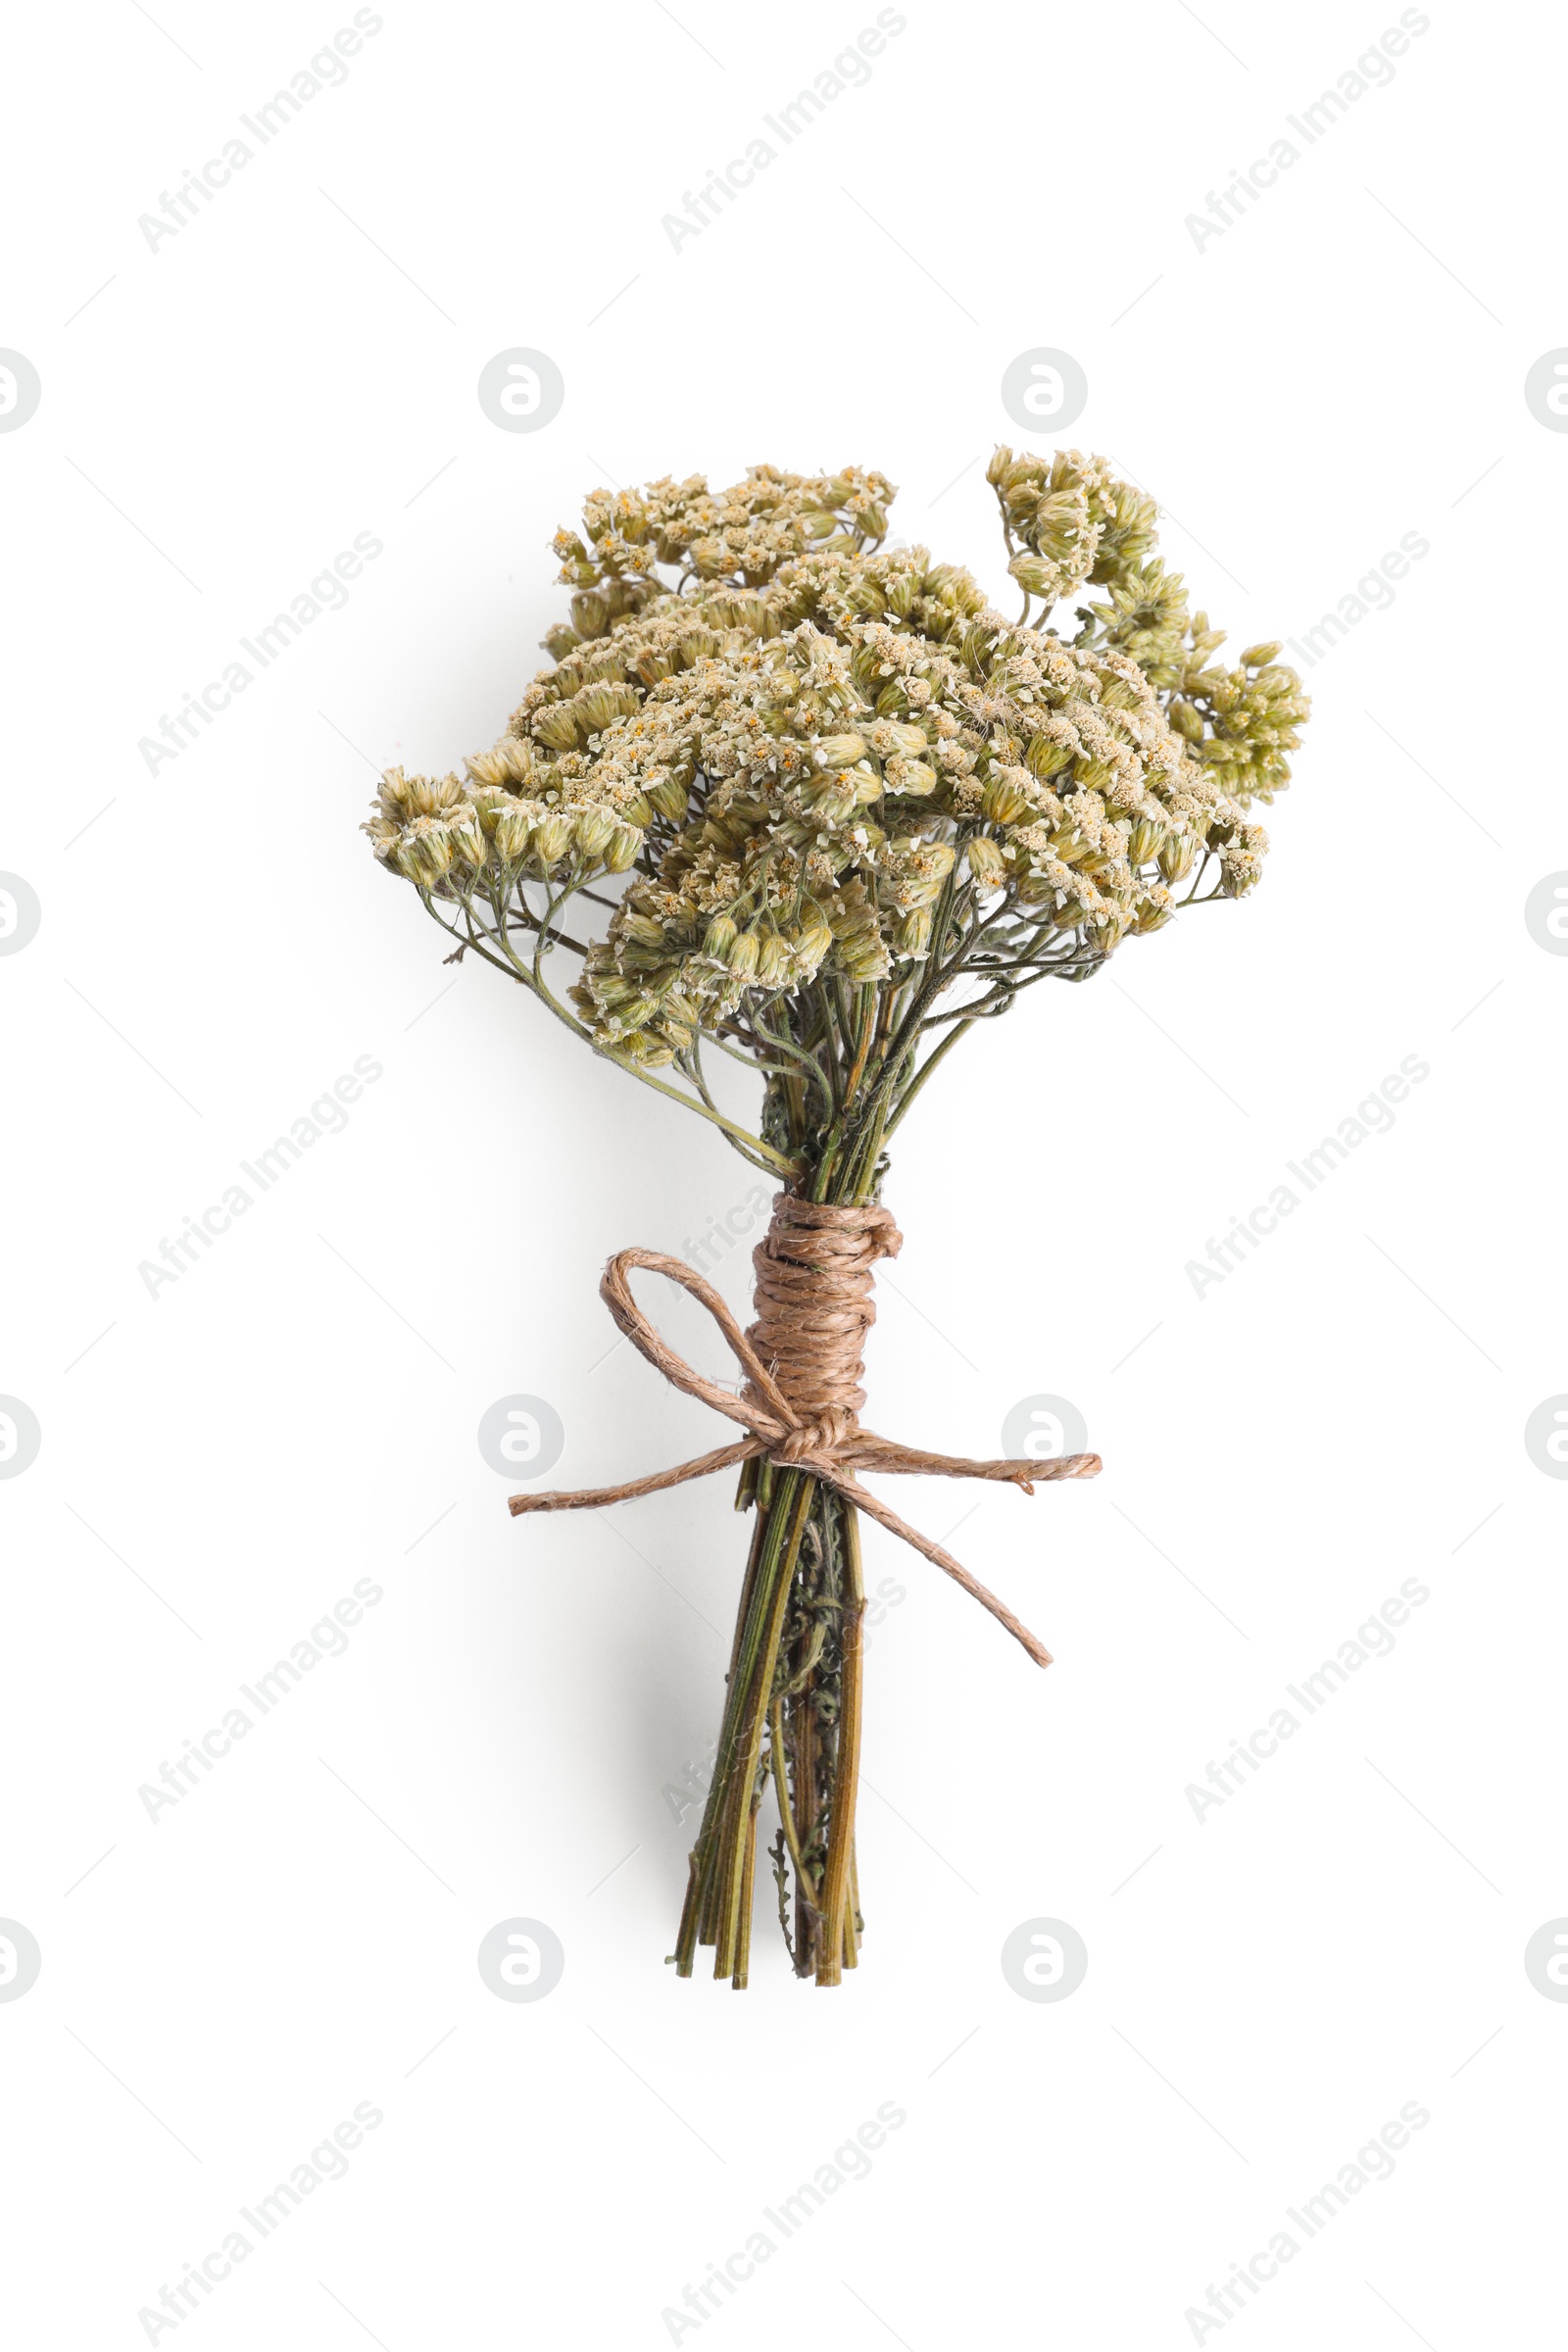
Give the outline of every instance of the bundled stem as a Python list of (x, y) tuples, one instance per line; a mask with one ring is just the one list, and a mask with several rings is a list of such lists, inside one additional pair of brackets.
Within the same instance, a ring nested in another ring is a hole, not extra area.
[[(788, 1918), (787, 1872), (794, 1876), (793, 1934), (785, 1927), (796, 1974), (829, 1986), (857, 1963), (862, 1924), (856, 1895), (855, 1826), (861, 1722), (864, 1596), (858, 1513), (852, 1501), (807, 1472), (747, 1464), (736, 1501), (757, 1514), (732, 1656), (715, 1770), (695, 1848), (675, 1956), (678, 1974), (691, 1975), (698, 1945), (714, 1946), (714, 1973), (742, 1990), (747, 1983), (749, 1920), (759, 1812), (765, 1785), (771, 1779), (781, 1816), (775, 1867), (782, 1920)], [(826, 1138), (804, 1135), (806, 1104), (799, 1097), (769, 1100), (772, 1122), (804, 1157), (815, 1145), (816, 1182), (800, 1188), (809, 1199), (838, 1205), (865, 1206), (878, 1181), (887, 1094), (866, 1075), (884, 1069), (895, 1041), (886, 1037), (873, 1060), (878, 995), (865, 989), (852, 1018), (852, 1061), (840, 1088), (841, 1110)]]
[(786, 1870), (794, 1877), (792, 1955), (797, 1974), (830, 1985), (856, 1961), (861, 1923), (852, 1901), (855, 1810), (860, 1735), (860, 1657), (864, 1599), (855, 1507), (806, 1472), (786, 1470), (765, 1481), (772, 1491), (759, 1496), (757, 1524), (740, 1612), (715, 1770), (694, 1852), (674, 1961), (680, 1975), (692, 1974), (697, 1946), (714, 1946), (714, 1973), (742, 1990), (747, 1983), (752, 1887), (760, 1807), (770, 1780), (780, 1815), (781, 1837), (775, 1866), (784, 1917)]

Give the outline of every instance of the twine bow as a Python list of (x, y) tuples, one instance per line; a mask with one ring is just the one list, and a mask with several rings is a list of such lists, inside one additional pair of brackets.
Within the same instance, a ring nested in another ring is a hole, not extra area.
[[(807, 1471), (944, 1570), (1008, 1630), (1039, 1666), (1051, 1664), (1051, 1654), (1007, 1607), (939, 1545), (906, 1523), (859, 1483), (858, 1470), (955, 1476), (1011, 1483), (1031, 1494), (1036, 1483), (1094, 1476), (1102, 1465), (1091, 1452), (1048, 1460), (972, 1460), (903, 1446), (858, 1425), (859, 1343), (871, 1319), (869, 1260), (897, 1251), (901, 1239), (889, 1211), (804, 1202), (781, 1195), (769, 1235), (755, 1254), (759, 1275), (759, 1323), (744, 1334), (721, 1296), (684, 1260), (660, 1252), (628, 1248), (609, 1260), (599, 1290), (618, 1329), (664, 1379), (748, 1430), (747, 1438), (659, 1473), (606, 1489), (514, 1494), (508, 1499), (512, 1515), (562, 1509), (597, 1508), (670, 1488), (760, 1456), (779, 1467)], [(680, 1285), (710, 1311), (747, 1378), (740, 1396), (698, 1374), (661, 1336), (634, 1301), (627, 1277), (634, 1268), (648, 1268)], [(760, 1338), (773, 1362), (765, 1362), (753, 1338)]]

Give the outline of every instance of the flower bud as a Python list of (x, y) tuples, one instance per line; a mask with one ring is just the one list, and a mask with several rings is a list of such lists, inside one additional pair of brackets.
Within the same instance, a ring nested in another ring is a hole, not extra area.
[(573, 596), (569, 605), (574, 628), (580, 639), (597, 639), (605, 634), (609, 623), (609, 605), (604, 595), (588, 591)]
[(417, 815), (431, 815), (458, 805), (464, 797), (461, 785), (454, 773), (441, 778), (416, 777), (408, 780), (408, 794), (412, 808)]
[(552, 811), (539, 820), (534, 830), (532, 844), (533, 854), (546, 868), (554, 865), (564, 855), (570, 844), (573, 828), (573, 819), (565, 812)]
[(1025, 753), (1024, 762), (1030, 773), (1042, 780), (1048, 779), (1068, 764), (1073, 756), (1070, 750), (1048, 735), (1040, 734), (1033, 737)]
[(795, 945), (795, 953), (798, 962), (808, 976), (813, 975), (833, 946), (833, 936), (829, 925), (820, 913), (808, 916)]
[(866, 746), (858, 734), (845, 733), (820, 739), (814, 747), (814, 755), (819, 765), (825, 769), (845, 768), (865, 758)]
[(732, 971), (748, 979), (757, 972), (759, 960), (759, 942), (754, 932), (746, 931), (738, 934), (730, 946), (726, 959)]
[(588, 689), (579, 699), (577, 707), (579, 732), (599, 733), (619, 717), (631, 715), (640, 705), (635, 689), (601, 682)]
[(445, 874), (453, 861), (453, 847), (448, 829), (445, 825), (427, 817), (416, 821), (405, 835), (398, 853), (398, 860), (412, 880), (423, 887), (432, 888)]
[(979, 835), (970, 839), (965, 846), (965, 855), (971, 876), (981, 889), (989, 891), (1002, 887), (1005, 879), (1005, 865), (1000, 846), (989, 836)]
[(455, 814), (450, 830), (454, 853), (476, 869), (485, 862), (487, 848), (477, 809), (470, 803)]
[(890, 762), (888, 773), (890, 782), (899, 794), (908, 797), (924, 798), (935, 792), (939, 780), (935, 769), (923, 760), (899, 758)]
[(925, 953), (929, 944), (933, 919), (930, 906), (919, 906), (903, 916), (897, 926), (896, 937), (899, 950), (906, 955), (918, 956)]
[(857, 935), (852, 941), (841, 943), (840, 957), (849, 980), (857, 985), (870, 985), (886, 977), (891, 967), (890, 958), (879, 933), (873, 928), (862, 935)]
[(1130, 863), (1135, 867), (1144, 865), (1155, 854), (1163, 837), (1162, 828), (1148, 818), (1140, 818), (1133, 825), (1127, 838), (1127, 854)]
[(574, 819), (575, 845), (586, 858), (597, 860), (609, 846), (617, 828), (617, 820), (610, 809), (600, 807), (581, 811)]
[(1037, 555), (1024, 553), (1014, 557), (1008, 566), (1009, 573), (1030, 596), (1051, 596), (1059, 585), (1060, 573), (1058, 566)]
[(808, 805), (827, 826), (835, 828), (844, 824), (851, 816), (859, 803), (855, 779), (841, 773), (818, 780), (807, 788), (804, 797)]
[(1262, 668), (1274, 662), (1282, 649), (1283, 641), (1265, 641), (1244, 649), (1240, 657), (1242, 666), (1250, 668)]
[(639, 853), (643, 838), (641, 832), (629, 824), (623, 822), (617, 825), (604, 857), (605, 869), (612, 874), (630, 869)]
[(532, 723), (535, 736), (554, 750), (568, 751), (576, 744), (578, 731), (575, 714), (568, 706), (557, 704), (547, 707), (535, 714)]
[(508, 764), (498, 749), (478, 753), (465, 759), (465, 766), (470, 782), (485, 787), (503, 787), (512, 780)]
[(1159, 871), (1167, 882), (1177, 882), (1184, 878), (1191, 869), (1197, 854), (1197, 844), (1190, 836), (1168, 835), (1156, 853)]
[(470, 786), (468, 798), (486, 838), (493, 838), (500, 813), (509, 804), (511, 797), (504, 788), (481, 785)]
[(496, 814), (495, 839), (498, 854), (505, 862), (514, 862), (521, 858), (526, 853), (537, 805), (510, 800), (499, 807)]
[(665, 773), (645, 782), (644, 795), (655, 809), (672, 823), (677, 823), (686, 815), (688, 789), (685, 779)]
[(757, 975), (760, 983), (770, 986), (781, 985), (789, 975), (792, 959), (788, 941), (776, 934), (770, 934), (761, 941), (759, 953)]
[(981, 799), (982, 809), (987, 818), (996, 823), (1013, 824), (1023, 817), (1030, 805), (1015, 783), (1001, 775), (992, 778), (985, 787)]

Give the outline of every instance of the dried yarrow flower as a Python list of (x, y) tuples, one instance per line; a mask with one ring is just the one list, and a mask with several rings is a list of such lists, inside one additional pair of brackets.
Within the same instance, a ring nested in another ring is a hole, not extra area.
[[(1004, 615), (963, 568), (886, 542), (894, 486), (874, 470), (803, 475), (760, 465), (720, 492), (699, 475), (588, 497), (580, 527), (554, 540), (570, 608), (498, 741), (437, 779), (388, 770), (367, 830), (381, 863), (414, 886), (452, 943), (514, 977), (596, 1051), (716, 1125), (735, 1148), (815, 1210), (863, 1211), (878, 1199), (889, 1141), (951, 1045), (1043, 978), (1087, 980), (1128, 940), (1162, 931), (1189, 908), (1250, 894), (1269, 845), (1250, 809), (1286, 788), (1308, 702), (1273, 641), (1219, 662), (1222, 639), (1157, 552), (1155, 503), (1098, 458), (998, 451), (989, 467), (1021, 611)], [(858, 1675), (845, 1666), (858, 1585), (856, 1512), (838, 1490), (773, 1455), (749, 1461), (742, 1498), (759, 1506), (758, 1575), (780, 1580), (767, 1649), (738, 1655), (676, 1962), (686, 1974), (700, 1930), (744, 1984), (759, 1771), (770, 1769), (783, 1800), (776, 1863), (782, 1917), (793, 1871), (796, 1967), (827, 1984), (853, 1955), (859, 1917), (847, 1893)], [(709, 1082), (716, 1052), (761, 1074), (761, 1114), (751, 1128), (718, 1107)]]

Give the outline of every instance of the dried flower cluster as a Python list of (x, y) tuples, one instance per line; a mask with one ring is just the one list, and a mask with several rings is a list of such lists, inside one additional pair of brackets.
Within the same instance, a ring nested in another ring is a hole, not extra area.
[[(763, 466), (719, 494), (699, 476), (588, 499), (581, 533), (557, 535), (572, 613), (497, 744), (442, 779), (387, 773), (369, 831), (378, 857), (453, 916), (456, 936), (510, 966), (608, 1052), (643, 1074), (674, 1063), (700, 1087), (701, 1041), (740, 1048), (775, 1073), (805, 1042), (796, 1004), (815, 991), (839, 1045), (853, 1028), (852, 991), (919, 991), (935, 960), (947, 984), (973, 983), (947, 1018), (996, 1010), (1035, 976), (1086, 977), (1129, 935), (1158, 930), (1182, 905), (1246, 894), (1257, 880), (1268, 838), (1249, 810), (1286, 785), (1306, 699), (1273, 644), (1249, 646), (1233, 668), (1214, 661), (1222, 640), (1154, 552), (1155, 505), (1095, 458), (1019, 456), (999, 448), (990, 468), (1024, 610), (1011, 620), (990, 607), (971, 575), (917, 547), (880, 552), (894, 489), (875, 471), (806, 477)], [(567, 940), (560, 925), (567, 903), (616, 875), (629, 875), (600, 937)], [(582, 957), (568, 1012), (544, 976), (544, 956), (566, 945)], [(1047, 624), (1053, 606), (1089, 589), (1070, 640)]]

